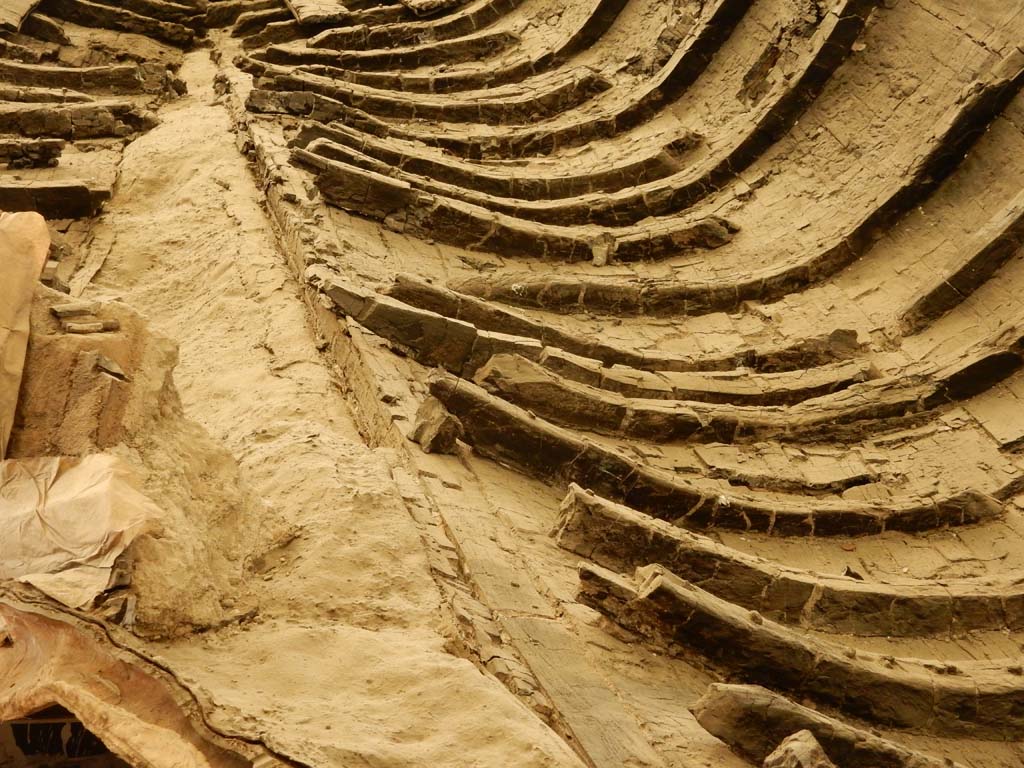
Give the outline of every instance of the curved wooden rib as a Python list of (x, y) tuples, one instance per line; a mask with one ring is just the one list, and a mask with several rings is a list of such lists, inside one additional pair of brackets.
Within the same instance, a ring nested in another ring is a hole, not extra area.
[(317, 64), (364, 70), (384, 70), (466, 62), (493, 55), (518, 43), (520, 37), (508, 31), (491, 31), (472, 34), (439, 42), (422, 43), (417, 45), (378, 50), (345, 52), (273, 45), (253, 53), (254, 57), (272, 64), (294, 65)]
[(475, 0), (455, 13), (427, 21), (369, 25), (363, 24), (352, 26), (330, 28), (309, 38), (308, 47), (343, 51), (408, 46), (466, 36), (489, 26), (519, 7), (525, 0)]
[[(755, 114), (743, 118), (745, 125), (729, 134), (726, 142), (699, 165), (658, 180), (642, 183), (616, 194), (545, 200), (534, 202), (476, 192), (472, 178), (469, 189), (436, 179), (450, 177), (452, 172), (436, 163), (430, 176), (419, 175), (371, 159), (348, 146), (311, 145), (307, 148), (324, 156), (397, 178), (425, 191), (446, 195), (518, 217), (546, 223), (589, 224), (618, 227), (634, 224), (648, 217), (666, 215), (684, 209), (715, 190), (748, 165), (785, 132), (820, 91), (862, 29), (871, 3), (852, 0), (822, 22), (813, 39), (810, 51), (803, 56), (803, 70), (775, 92), (775, 98), (762, 101)], [(573, 93), (555, 97), (558, 80), (540, 82), (530, 88), (528, 101), (521, 104), (515, 97), (502, 102), (500, 110), (488, 109), (487, 94), (477, 94), (468, 102), (445, 98), (430, 102), (405, 100), (367, 90), (351, 93), (353, 86), (341, 85), (309, 75), (292, 75), (276, 70), (270, 84), (277, 90), (308, 90), (388, 119), (419, 117), (450, 122), (473, 121), (492, 124), (530, 121), (572, 108), (598, 91), (587, 78), (588, 72), (565, 71), (573, 85)], [(543, 178), (534, 179), (539, 186)]]
[(1018, 350), (1024, 338), (1002, 339), (1005, 346), (966, 350), (959, 359), (910, 376), (898, 375), (865, 382), (789, 406), (760, 407), (682, 400), (627, 397), (612, 391), (573, 381), (524, 357), (498, 354), (476, 372), (475, 380), (490, 391), (515, 404), (561, 424), (598, 433), (665, 443), (678, 440), (701, 441), (799, 440), (827, 433), (833, 440), (842, 438), (840, 426), (857, 423), (862, 430), (865, 422), (884, 422), (917, 416), (953, 401), (975, 395), (1007, 377), (1024, 362)]
[[(572, 261), (589, 260), (619, 243), (607, 230), (555, 226), (526, 221), (454, 199), (418, 191), (407, 183), (376, 172), (363, 170), (302, 149), (292, 149), (292, 162), (316, 170), (316, 184), (326, 200), (337, 207), (385, 221), (389, 228), (472, 250), (485, 250), (514, 257), (529, 254), (539, 258)], [(629, 259), (657, 259), (687, 251), (720, 247), (731, 238), (736, 228), (721, 217), (694, 215), (685, 226), (681, 220), (670, 238), (636, 242)], [(250, 96), (250, 105), (260, 95), (255, 91)]]
[(560, 546), (619, 573), (632, 573), (636, 568), (656, 563), (720, 598), (780, 622), (828, 632), (854, 635), (903, 637), (960, 634), (977, 630), (1019, 630), (1024, 628), (1024, 573), (1017, 579), (958, 579), (936, 582), (909, 579), (899, 583), (882, 583), (822, 574), (784, 566), (742, 552), (604, 499), (571, 483), (554, 533)]
[(957, 764), (934, 758), (912, 751), (868, 731), (855, 727), (796, 703), (761, 686), (714, 683), (691, 709), (700, 724), (739, 753), (759, 764), (788, 736), (800, 730), (810, 730), (832, 759), (845, 768), (963, 768)]
[[(457, 281), (452, 287), (461, 292), (518, 305), (539, 307), (552, 311), (614, 311), (619, 314), (695, 314), (734, 310), (747, 300), (771, 301), (834, 274), (869, 249), (878, 230), (887, 228), (928, 195), (955, 169), (972, 143), (1024, 84), (1024, 53), (1007, 56), (950, 111), (933, 132), (933, 137), (909, 164), (909, 173), (900, 176), (895, 187), (885, 192), (879, 205), (830, 238), (830, 243), (816, 253), (756, 269), (748, 269), (736, 280), (716, 279), (715, 283), (672, 281), (661, 279), (616, 280), (615, 290), (610, 292), (605, 280), (561, 275), (557, 279), (557, 291), (550, 290), (554, 279), (503, 273), (498, 278), (484, 277)], [(618, 236), (609, 252), (610, 258), (635, 259), (637, 247), (644, 253), (672, 234), (672, 218), (658, 219), (643, 228), (646, 235)]]
[(764, 499), (697, 486), (600, 444), (590, 441), (545, 421), (527, 411), (491, 395), (474, 384), (448, 374), (436, 373), (430, 380), (430, 393), (463, 422), (466, 440), (479, 453), (535, 477), (561, 483), (573, 482), (658, 518), (695, 530), (718, 528), (755, 531), (785, 536), (852, 536), (876, 534), (885, 530), (920, 531), (948, 525), (972, 524), (1001, 515), (1000, 502), (971, 488), (948, 496), (927, 499), (917, 498), (881, 505), (830, 498), (795, 496), (790, 500)]
[(963, 256), (956, 267), (949, 273), (941, 276), (933, 283), (925, 287), (900, 314), (900, 322), (905, 336), (919, 331), (929, 323), (952, 309), (992, 276), (1006, 261), (1019, 251), (1024, 243), (1024, 193), (1020, 193), (1002, 210), (995, 214), (985, 227), (968, 239), (963, 248)]
[(356, 82), (364, 85), (401, 91), (442, 93), (491, 87), (518, 81), (561, 65), (577, 54), (598, 43), (600, 39), (611, 27), (630, 0), (599, 0), (584, 23), (560, 44), (533, 56), (523, 57), (510, 63), (462, 72), (434, 72), (427, 74), (404, 72), (375, 72), (353, 71), (325, 65), (303, 65), (302, 69)]
[[(430, 132), (407, 130), (388, 124), (375, 125), (374, 130), (440, 147), (466, 157), (548, 154), (560, 148), (580, 145), (595, 138), (613, 135), (639, 124), (651, 114), (679, 98), (704, 70), (723, 40), (727, 38), (752, 0), (715, 0), (715, 6), (706, 12), (698, 26), (656, 77), (640, 93), (632, 94), (626, 103), (604, 113), (563, 120), (554, 118), (555, 125), (539, 125), (487, 136), (454, 136), (450, 131)], [(348, 56), (353, 66), (367, 56), (282, 48), (273, 46), (253, 56), (270, 64), (324, 64), (334, 66), (348, 66), (343, 58)], [(322, 113), (334, 109), (338, 118), (355, 119), (366, 127), (373, 127), (374, 118), (366, 113), (320, 97)], [(417, 59), (415, 65), (461, 60), (463, 49), (455, 47), (456, 41), (468, 41), (477, 37), (448, 40), (434, 48), (437, 58)], [(371, 54), (376, 62), (387, 56), (391, 66), (401, 66), (402, 62), (389, 52)]]
[(991, 662), (966, 661), (953, 664), (908, 658), (895, 658), (848, 649), (807, 637), (718, 598), (654, 565), (640, 570), (638, 586), (600, 567), (580, 566), (581, 600), (671, 651), (695, 651), (717, 667), (750, 682), (803, 695), (843, 711), (887, 725), (997, 740), (1019, 739), (1024, 731), (1024, 677), (1008, 673), (1020, 669), (1017, 661)]
[[(274, 65), (262, 65), (261, 89), (298, 93), (308, 92), (326, 96), (341, 104), (386, 114), (391, 118), (485, 122), (494, 124), (519, 123), (555, 114), (574, 107), (610, 87), (610, 83), (598, 73), (586, 68), (575, 70), (561, 70), (515, 86), (497, 91), (471, 92), (456, 98), (426, 94), (411, 97), (406, 94), (339, 82), (323, 76), (303, 73), (293, 74), (289, 69)], [(371, 169), (388, 171), (386, 167)]]
[[(782, 346), (745, 348), (731, 354), (695, 358), (613, 345), (603, 342), (599, 337), (571, 334), (498, 304), (455, 292), (406, 273), (400, 273), (381, 291), (386, 295), (427, 312), (470, 323), (480, 330), (514, 334), (541, 342), (545, 347), (537, 359), (545, 366), (571, 379), (622, 392), (625, 385), (615, 386), (608, 379), (614, 377), (641, 379), (647, 372), (704, 372), (731, 371), (741, 367), (764, 373), (802, 373), (813, 367), (847, 364), (860, 348), (854, 331), (840, 329), (820, 335), (812, 335)], [(342, 281), (330, 278), (336, 291), (350, 290)], [(450, 372), (471, 375), (476, 371), (467, 371), (460, 367)], [(411, 347), (408, 339), (391, 339)]]

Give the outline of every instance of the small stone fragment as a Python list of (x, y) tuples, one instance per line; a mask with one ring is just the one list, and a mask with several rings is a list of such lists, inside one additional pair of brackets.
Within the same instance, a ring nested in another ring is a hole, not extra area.
[(772, 754), (765, 758), (762, 768), (837, 768), (828, 757), (810, 730), (801, 730), (786, 738)]
[(417, 411), (415, 424), (410, 438), (419, 444), (425, 453), (454, 453), (457, 440), (461, 438), (464, 432), (462, 424), (457, 417), (451, 414), (437, 398), (431, 396), (426, 399)]
[(857, 580), (862, 581), (865, 579), (859, 572), (848, 566), (846, 566), (843, 573), (843, 576)]
[(118, 331), (120, 327), (118, 320), (91, 320), (93, 321), (73, 322), (64, 322), (63, 327), (66, 333), (84, 334)]
[(100, 354), (97, 358), (96, 363), (97, 369), (108, 374), (113, 377), (122, 381), (128, 381), (128, 376), (118, 363), (105, 355)]
[(81, 317), (87, 315), (94, 315), (98, 308), (98, 304), (94, 302), (73, 302), (51, 306), (50, 310), (52, 314), (61, 319), (76, 317)]
[(125, 609), (122, 615), (119, 619), (119, 623), (127, 629), (131, 630), (134, 626), (136, 615), (136, 611), (137, 599), (135, 595), (127, 595), (125, 602)]

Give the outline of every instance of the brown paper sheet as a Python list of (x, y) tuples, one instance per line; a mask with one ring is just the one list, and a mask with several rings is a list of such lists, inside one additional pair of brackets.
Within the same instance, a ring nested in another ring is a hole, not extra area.
[(72, 607), (84, 607), (107, 588), (116, 559), (160, 512), (155, 504), (135, 487), (128, 465), (112, 455), (97, 454), (79, 458), (44, 457), (0, 462), (0, 580), (14, 579), (32, 584), (56, 599)]
[(12, 427), (28, 342), (30, 304), (49, 251), (50, 237), (43, 217), (33, 212), (0, 213), (0, 460), (4, 459)]

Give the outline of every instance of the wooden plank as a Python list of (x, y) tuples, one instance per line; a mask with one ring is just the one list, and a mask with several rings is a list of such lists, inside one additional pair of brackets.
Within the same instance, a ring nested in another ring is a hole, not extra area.
[(516, 647), (561, 715), (577, 743), (595, 768), (664, 768), (665, 764), (646, 739), (634, 717), (625, 710), (613, 692), (601, 682), (601, 675), (586, 662), (582, 643), (557, 621), (536, 617), (505, 618), (502, 623)]
[(449, 11), (464, 4), (464, 0), (399, 0), (399, 2), (418, 16), (426, 16), (444, 11)]
[(73, 179), (51, 180), (53, 181), (10, 178), (0, 178), (0, 210), (9, 211), (36, 211), (49, 219), (69, 219), (86, 218), (96, 215), (104, 202), (110, 198), (110, 190), (91, 186), (83, 181)]
[(14, 31), (18, 31), (25, 19), (35, 8), (39, 4), (40, 0), (0, 0), (0, 28), (6, 28)]
[(1024, 441), (1024, 374), (1016, 373), (1001, 383), (994, 386), (965, 403), (965, 408), (999, 444), (1001, 448), (1012, 448)]
[(439, 466), (437, 476), (423, 478), (458, 549), (469, 575), (478, 589), (483, 600), (490, 608), (500, 613), (524, 613), (532, 615), (552, 617), (556, 615), (553, 607), (537, 590), (509, 532), (498, 519), (483, 497), (473, 493), (468, 481), (458, 489), (446, 487), (437, 477), (455, 478), (458, 472), (456, 459), (424, 454), (420, 459), (421, 467), (425, 465)]
[(339, 24), (344, 23), (350, 12), (342, 3), (335, 0), (285, 0), (286, 5), (300, 24), (329, 24), (334, 23)]

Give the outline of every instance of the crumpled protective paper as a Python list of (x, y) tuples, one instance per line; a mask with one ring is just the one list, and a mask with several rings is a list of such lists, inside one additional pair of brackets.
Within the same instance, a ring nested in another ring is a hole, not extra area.
[(116, 457), (104, 453), (78, 458), (50, 457), (0, 461), (0, 580), (14, 579), (32, 584), (55, 599), (75, 608), (87, 605), (109, 585), (115, 560), (145, 528), (148, 521), (160, 517), (159, 508), (134, 486), (129, 466)]
[(33, 212), (0, 213), (0, 461), (4, 458), (13, 423), (28, 342), (30, 307), (36, 285), (45, 263), (50, 245), (50, 237), (43, 217)]

